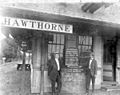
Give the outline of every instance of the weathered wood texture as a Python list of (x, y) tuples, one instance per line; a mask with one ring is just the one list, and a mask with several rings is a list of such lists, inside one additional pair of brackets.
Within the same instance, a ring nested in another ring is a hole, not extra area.
[(116, 79), (116, 80), (120, 85), (120, 39), (118, 40), (117, 49), (117, 63), (116, 74), (117, 72), (116, 76), (117, 74)]
[(80, 70), (80, 68), (74, 68), (74, 70), (69, 68), (64, 70), (63, 69), (62, 76), (62, 93), (67, 93), (76, 94), (80, 94), (80, 95), (86, 92), (86, 88), (85, 87), (86, 84), (85, 79), (86, 81), (84, 73), (83, 74)]

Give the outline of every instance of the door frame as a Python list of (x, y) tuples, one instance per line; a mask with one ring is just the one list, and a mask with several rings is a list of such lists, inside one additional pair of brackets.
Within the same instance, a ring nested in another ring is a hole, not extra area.
[[(116, 75), (117, 61), (117, 37), (116, 36), (114, 37), (111, 38), (111, 37), (104, 39), (104, 43), (103, 48), (104, 49), (103, 52), (103, 81), (116, 81), (116, 77), (117, 73)], [(109, 75), (112, 74), (111, 80), (104, 79), (105, 77), (105, 75)], [(104, 53), (108, 52), (105, 50), (108, 49), (109, 57), (108, 56), (108, 55)], [(109, 58), (107, 60), (104, 58)], [(111, 64), (108, 64), (109, 62)], [(106, 48), (105, 46), (106, 44)], [(106, 62), (107, 64), (105, 64)], [(113, 66), (110, 66), (111, 65)], [(111, 70), (113, 71), (110, 71)]]

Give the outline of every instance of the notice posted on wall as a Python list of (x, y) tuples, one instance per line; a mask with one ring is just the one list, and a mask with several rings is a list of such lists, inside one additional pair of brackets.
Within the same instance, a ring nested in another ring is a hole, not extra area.
[(76, 41), (76, 36), (74, 35), (68, 35), (66, 41), (67, 39), (67, 43), (66, 46), (67, 44), (66, 48), (65, 59), (65, 64), (69, 67), (74, 67), (78, 66), (78, 50), (76, 42), (77, 40)]

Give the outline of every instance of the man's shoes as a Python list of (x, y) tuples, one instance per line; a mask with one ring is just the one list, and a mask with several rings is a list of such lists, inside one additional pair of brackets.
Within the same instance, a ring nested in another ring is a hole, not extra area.
[(92, 89), (92, 94), (94, 91), (94, 89)]
[(52, 93), (52, 95), (55, 95), (55, 93)]
[(89, 93), (85, 93), (85, 95), (89, 95)]
[(84, 95), (89, 95), (89, 90), (86, 90), (86, 94)]
[(57, 95), (60, 95), (60, 92), (57, 92)]

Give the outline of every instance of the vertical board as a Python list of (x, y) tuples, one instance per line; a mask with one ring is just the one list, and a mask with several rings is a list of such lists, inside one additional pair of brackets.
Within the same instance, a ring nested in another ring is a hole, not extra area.
[(41, 78), (41, 73), (40, 69), (41, 63), (41, 39), (39, 38), (33, 38), (32, 47), (32, 53), (33, 55), (32, 62), (31, 77), (31, 93), (40, 93), (40, 89), (42, 88), (40, 88)]
[(117, 49), (117, 61), (116, 74), (117, 72), (116, 76), (116, 80), (120, 85), (120, 39), (118, 40)]

